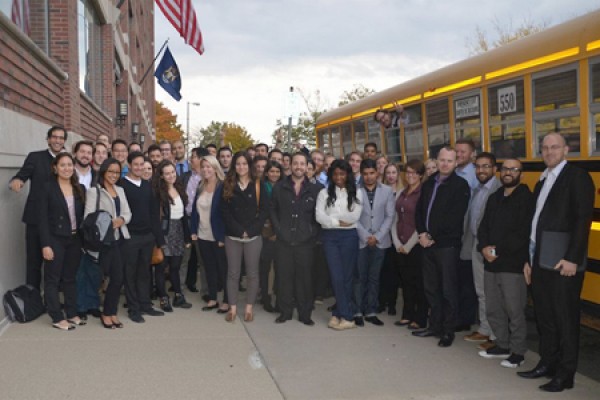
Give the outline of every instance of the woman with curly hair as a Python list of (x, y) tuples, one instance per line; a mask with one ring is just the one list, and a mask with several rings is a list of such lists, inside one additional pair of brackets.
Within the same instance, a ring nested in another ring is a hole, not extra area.
[(157, 290), (160, 297), (160, 305), (164, 312), (173, 312), (165, 287), (165, 269), (168, 268), (170, 280), (175, 293), (172, 307), (191, 308), (191, 304), (187, 302), (182, 292), (179, 271), (182, 262), (185, 249), (191, 247), (191, 235), (187, 216), (183, 209), (187, 203), (187, 195), (181, 181), (177, 179), (175, 165), (170, 161), (164, 160), (157, 166), (153, 181), (153, 188), (160, 204), (161, 226), (165, 240), (165, 244), (162, 248), (164, 255), (164, 261), (160, 264), (155, 266), (155, 278)]
[(253, 321), (253, 306), (256, 300), (259, 288), (259, 262), (262, 245), (262, 230), (269, 211), (268, 198), (265, 185), (253, 176), (251, 165), (252, 161), (246, 152), (237, 152), (233, 157), (231, 165), (223, 184), (223, 192), (221, 204), (222, 215), (225, 225), (225, 248), (228, 265), (227, 291), (230, 309), (225, 319), (229, 322), (234, 322), (237, 314), (237, 300), (239, 288), (239, 281), (243, 256), (246, 269), (247, 281), (247, 295), (244, 319), (247, 323)]
[(336, 306), (328, 325), (332, 329), (341, 330), (353, 328), (356, 326), (353, 320), (354, 312), (352, 302), (353, 277), (355, 272), (359, 246), (356, 225), (362, 210), (362, 197), (361, 192), (357, 190), (353, 173), (349, 163), (344, 160), (335, 160), (331, 165), (328, 171), (328, 187), (321, 190), (317, 198), (316, 211), (316, 219), (322, 226), (322, 240), (329, 269), (336, 302)]

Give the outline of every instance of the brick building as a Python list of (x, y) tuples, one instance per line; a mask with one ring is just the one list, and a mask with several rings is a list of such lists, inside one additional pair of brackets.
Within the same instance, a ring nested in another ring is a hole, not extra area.
[[(2, 183), (0, 191), (0, 222), (8, 234), (0, 240), (0, 294), (24, 281), (25, 264), (24, 227), (20, 220), (27, 191), (17, 194), (10, 192), (6, 184), (22, 164), (28, 152), (46, 148), (45, 133), (51, 125), (63, 125), (69, 132), (68, 148), (76, 141), (82, 138), (94, 139), (102, 132), (112, 137), (149, 144), (154, 138), (154, 79), (150, 73), (140, 86), (143, 75), (152, 63), (154, 56), (154, 0), (0, 0), (0, 179)], [(0, 319), (4, 318), (2, 309)]]

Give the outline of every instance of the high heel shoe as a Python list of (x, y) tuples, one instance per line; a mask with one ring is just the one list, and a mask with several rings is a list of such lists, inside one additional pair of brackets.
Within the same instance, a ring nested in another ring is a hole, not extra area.
[(247, 322), (252, 322), (254, 318), (253, 316), (253, 312), (246, 312), (244, 316), (244, 321)]
[(116, 327), (112, 322), (107, 324), (107, 322), (106, 324), (102, 318), (101, 317), (101, 322), (104, 328), (109, 329), (116, 329)]
[(216, 303), (210, 306), (208, 306), (208, 305), (201, 308), (202, 311), (210, 311), (219, 307), (219, 303), (217, 301)]
[(233, 314), (230, 310), (225, 317), (225, 321), (232, 323), (235, 322), (236, 316), (236, 314)]
[(112, 325), (116, 328), (123, 328), (123, 324), (119, 321), (118, 320), (116, 321), (112, 320)]

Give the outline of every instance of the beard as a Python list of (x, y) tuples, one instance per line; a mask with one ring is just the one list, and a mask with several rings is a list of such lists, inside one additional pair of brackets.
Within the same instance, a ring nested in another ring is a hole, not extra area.
[(502, 182), (504, 187), (507, 188), (512, 188), (518, 186), (520, 183), (520, 178), (516, 178), (509, 182), (503, 180)]
[(90, 164), (90, 162), (85, 163), (80, 160), (76, 158), (75, 159), (76, 164), (80, 166), (80, 167), (87, 168)]

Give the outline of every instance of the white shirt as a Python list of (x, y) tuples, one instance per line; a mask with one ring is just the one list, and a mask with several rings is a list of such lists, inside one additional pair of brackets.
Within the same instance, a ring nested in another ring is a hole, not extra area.
[(182, 200), (180, 196), (177, 196), (174, 200), (174, 204), (171, 204), (170, 215), (170, 219), (173, 220), (178, 220), (182, 218), (183, 218), (184, 212), (184, 206)]
[(540, 214), (543, 209), (549, 193), (551, 190), (557, 178), (568, 161), (564, 160), (555, 167), (551, 169), (547, 168), (540, 177), (540, 181), (545, 179), (544, 183), (537, 200), (535, 213), (532, 222), (532, 226), (530, 240), (535, 243), (536, 237), (537, 226)]
[(137, 179), (137, 180), (130, 177), (128, 176), (130, 175), (126, 175), (125, 178), (126, 179), (130, 182), (138, 187), (141, 187), (142, 181), (142, 179)]
[(82, 186), (83, 185), (88, 191), (91, 186), (92, 180), (92, 168), (90, 167), (86, 175), (82, 174), (79, 170), (76, 170), (79, 182)]
[(213, 194), (206, 191), (203, 191), (198, 198), (196, 205), (197, 210), (199, 214), (199, 223), (198, 230), (197, 234), (198, 238), (206, 241), (210, 241), (214, 242), (215, 240), (214, 236), (212, 232), (212, 228), (210, 218), (212, 204)]
[[(321, 225), (323, 229), (352, 229), (356, 228), (356, 224), (360, 217), (362, 209), (363, 201), (362, 191), (358, 190), (356, 195), (358, 202), (353, 204), (350, 211), (348, 209), (348, 197), (346, 189), (341, 189), (336, 186), (336, 202), (331, 206), (327, 207), (327, 200), (329, 196), (326, 188), (322, 189), (319, 193), (316, 206), (316, 219)], [(352, 225), (340, 227), (340, 220)]]

